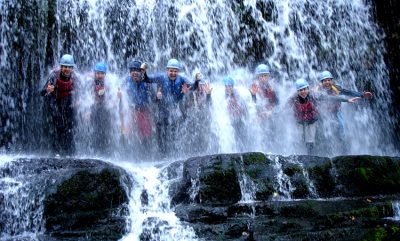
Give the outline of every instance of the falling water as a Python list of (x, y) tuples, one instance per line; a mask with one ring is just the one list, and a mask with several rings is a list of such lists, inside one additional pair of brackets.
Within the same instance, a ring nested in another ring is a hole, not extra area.
[(394, 201), (393, 203), (392, 201), (393, 215), (393, 220), (395, 220), (400, 221), (400, 202), (398, 201)]
[(2, 223), (0, 230), (0, 240), (32, 240), (42, 233), (44, 228), (43, 219), (43, 201), (46, 196), (42, 195), (48, 186), (42, 185), (35, 175), (28, 170), (22, 170), (14, 169), (12, 161), (20, 157), (16, 156), (6, 156), (0, 155), (0, 184), (1, 210), (0, 219)]
[(157, 240), (161, 241), (186, 240), (197, 240), (193, 230), (180, 221), (176, 216), (171, 206), (168, 193), (170, 181), (162, 168), (157, 168), (153, 166), (146, 165), (138, 166), (131, 163), (120, 163), (124, 168), (130, 172), (138, 183), (138, 188), (133, 188), (130, 197), (129, 208), (130, 206), (130, 215), (128, 223), (128, 228), (129, 234), (122, 239), (127, 241), (136, 240)]
[(275, 178), (276, 182), (273, 189), (278, 191), (274, 193), (273, 198), (276, 200), (292, 200), (292, 194), (294, 190), (294, 188), (291, 183), (289, 178), (283, 171), (282, 164), (280, 161), (278, 156), (270, 158), (273, 162), (273, 166), (276, 174), (275, 173)]
[[(382, 41), (383, 35), (371, 17), (371, 7), (362, 1), (279, 1), (275, 0), (234, 2), (219, 1), (190, 1), (160, 2), (95, 0), (85, 1), (49, 1), (33, 0), (20, 3), (16, 1), (1, 1), (1, 71), (3, 75), (1, 100), (2, 114), (1, 122), (2, 146), (15, 150), (46, 150), (50, 138), (41, 131), (44, 127), (41, 108), (42, 99), (37, 95), (50, 68), (57, 65), (59, 57), (65, 53), (73, 53), (77, 62), (77, 71), (85, 75), (97, 61), (105, 61), (110, 67), (110, 100), (114, 103), (116, 89), (121, 86), (124, 78), (128, 73), (126, 66), (133, 57), (149, 62), (149, 72), (163, 72), (166, 61), (173, 56), (183, 62), (183, 73), (191, 79), (195, 70), (199, 70), (214, 87), (211, 125), (203, 127), (210, 129), (216, 137), (205, 152), (229, 152), (255, 150), (280, 154), (304, 153), (304, 149), (298, 145), (292, 115), (286, 101), (293, 92), (292, 82), (299, 77), (305, 77), (313, 84), (317, 84), (317, 73), (324, 69), (330, 70), (335, 77), (335, 81), (346, 88), (373, 91), (375, 96), (371, 103), (343, 104), (349, 150), (349, 154), (364, 154), (393, 155), (397, 154), (390, 139), (392, 119), (388, 117), (390, 101), (387, 70), (383, 59), (384, 49)], [(280, 103), (272, 120), (273, 131), (265, 134), (266, 122), (256, 121), (248, 89), (254, 79), (254, 68), (259, 63), (269, 64), (272, 73), (271, 82), (277, 91)], [(246, 137), (234, 138), (232, 127), (224, 109), (223, 92), (220, 81), (224, 75), (232, 75), (237, 81), (236, 86), (243, 98), (249, 111), (245, 123), (250, 140), (239, 148), (233, 144)], [(110, 131), (111, 135), (117, 135), (120, 108), (112, 108), (113, 126)], [(322, 151), (321, 155), (336, 155), (341, 153), (334, 145)], [(329, 139), (333, 130), (328, 126), (323, 126), (324, 136)], [(88, 108), (89, 100), (79, 107), (79, 114)], [(86, 100), (85, 91), (81, 91), (79, 99)], [(77, 151), (81, 154), (87, 154), (86, 150)], [(253, 138), (255, 131), (259, 131), (257, 137)], [(77, 136), (77, 143), (83, 138)], [(186, 145), (184, 139), (179, 145)], [(267, 134), (270, 138), (260, 138)]]
[(256, 199), (256, 194), (257, 188), (254, 182), (250, 179), (246, 173), (245, 174), (244, 167), (243, 159), (241, 156), (241, 166), (240, 164), (241, 169), (238, 177), (241, 193), (241, 198), (240, 202), (243, 203), (254, 202)]
[[(363, 102), (355, 105), (343, 104), (343, 111), (349, 143), (349, 154), (398, 155), (390, 137), (393, 133), (393, 117), (389, 116), (391, 99), (387, 70), (384, 60), (383, 34), (371, 16), (371, 6), (363, 0), (348, 1), (340, 0), (317, 1), (269, 0), (225, 1), (221, 0), (177, 1), (107, 0), (55, 1), (35, 0), (19, 1), (0, 1), (0, 70), (2, 77), (0, 84), (0, 149), (16, 152), (49, 153), (51, 137), (47, 131), (46, 117), (38, 91), (43, 86), (47, 73), (56, 66), (61, 55), (67, 53), (73, 54), (77, 63), (76, 69), (80, 77), (77, 111), (79, 120), (75, 138), (78, 156), (100, 156), (91, 143), (93, 130), (86, 119), (94, 102), (90, 87), (90, 72), (97, 61), (105, 61), (111, 69), (107, 75), (107, 107), (113, 121), (109, 131), (111, 152), (106, 155), (118, 164), (128, 157), (130, 162), (135, 163), (144, 160), (158, 160), (158, 154), (153, 150), (141, 152), (136, 136), (131, 136), (122, 144), (121, 123), (130, 121), (128, 97), (117, 100), (117, 90), (124, 87), (123, 80), (128, 75), (127, 64), (133, 57), (149, 62), (149, 73), (164, 72), (167, 60), (174, 57), (183, 63), (183, 73), (191, 80), (198, 69), (213, 86), (210, 124), (183, 133), (174, 157), (184, 158), (188, 156), (216, 153), (251, 151), (288, 155), (305, 153), (304, 148), (298, 144), (293, 116), (286, 102), (294, 92), (293, 81), (300, 77), (307, 78), (312, 85), (318, 84), (317, 75), (321, 70), (328, 69), (333, 73), (336, 82), (351, 90), (372, 90), (375, 98), (369, 103)], [(161, 235), (172, 236), (164, 227), (174, 226), (173, 232), (180, 232), (183, 239), (190, 240), (196, 237), (175, 218), (169, 205), (165, 187), (158, 169), (148, 167), (134, 168), (128, 165), (124, 167), (142, 178), (142, 185), (151, 199), (145, 212), (139, 200), (141, 189), (131, 195), (131, 215), (137, 214), (142, 218), (130, 220), (130, 237), (138, 238), (135, 227), (145, 224), (151, 225), (160, 221)], [(268, 64), (271, 70), (271, 84), (276, 89), (280, 102), (270, 123), (258, 120), (248, 90), (254, 80), (254, 70), (258, 63)], [(244, 122), (247, 132), (242, 136), (236, 136), (226, 109), (226, 101), (221, 79), (226, 75), (233, 75), (236, 91), (247, 107)], [(195, 132), (208, 133), (207, 148), (199, 152), (186, 147), (188, 137)], [(283, 174), (280, 162), (275, 159), (280, 195), (290, 199), (291, 185)], [(329, 142), (322, 155), (332, 156), (342, 154)], [(10, 179), (1, 181), (6, 185), (25, 187), (20, 181)], [(324, 125), (325, 138), (330, 139), (332, 128)], [(194, 123), (183, 123), (189, 127)]]

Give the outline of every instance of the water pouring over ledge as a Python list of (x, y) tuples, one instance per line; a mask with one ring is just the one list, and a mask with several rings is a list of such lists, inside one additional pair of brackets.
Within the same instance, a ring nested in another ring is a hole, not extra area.
[[(398, 155), (388, 138), (393, 130), (387, 128), (394, 121), (388, 118), (390, 98), (386, 69), (382, 56), (384, 49), (380, 41), (383, 37), (375, 24), (371, 21), (369, 7), (359, 1), (351, 3), (335, 2), (298, 3), (271, 1), (246, 1), (242, 4), (199, 1), (195, 3), (179, 2), (171, 3), (131, 3), (127, 1), (85, 1), (68, 3), (31, 1), (24, 3), (1, 3), (2, 28), (1, 71), (4, 75), (1, 87), (8, 90), (1, 95), (1, 103), (6, 111), (2, 113), (2, 141), (15, 151), (26, 150), (33, 152), (39, 148), (46, 150), (47, 137), (41, 134), (43, 124), (37, 114), (41, 101), (34, 92), (41, 84), (48, 71), (47, 67), (56, 63), (60, 55), (68, 51), (75, 54), (82, 72), (91, 69), (95, 59), (102, 59), (109, 63), (116, 77), (110, 75), (111, 83), (117, 83), (125, 74), (127, 61), (134, 55), (149, 62), (154, 70), (164, 71), (165, 62), (171, 57), (179, 57), (185, 65), (184, 70), (189, 76), (194, 68), (200, 69), (215, 86), (214, 93), (217, 100), (221, 97), (222, 87), (219, 83), (222, 75), (232, 72), (240, 67), (245, 67), (244, 73), (235, 74), (236, 79), (242, 79), (241, 93), (248, 98), (248, 83), (246, 79), (253, 71), (256, 64), (264, 62), (271, 66), (273, 76), (282, 87), (278, 94), (285, 99), (287, 89), (298, 76), (306, 76), (316, 81), (317, 71), (330, 68), (345, 87), (354, 88), (370, 84), (378, 97), (370, 109), (361, 107), (354, 110), (349, 107), (344, 110), (349, 132), (352, 137), (351, 154)], [(218, 137), (203, 154), (237, 152), (226, 117), (214, 112), (212, 131)], [(290, 135), (283, 129), (268, 145), (268, 150), (259, 140), (249, 143), (244, 150), (256, 150), (287, 155), (304, 151), (294, 147)], [(78, 156), (88, 155), (87, 148), (78, 150)], [(193, 155), (182, 151), (176, 155), (182, 158)], [(33, 32), (23, 26), (30, 26), (31, 30), (38, 26), (46, 26)], [(116, 161), (121, 162), (118, 151)], [(260, 126), (253, 126), (257, 131)], [(2, 21), (7, 18), (10, 22)], [(338, 154), (333, 151), (330, 155)]]
[[(134, 57), (147, 61), (150, 65), (150, 72), (163, 72), (167, 60), (172, 57), (178, 58), (183, 64), (183, 73), (192, 78), (192, 71), (201, 70), (206, 79), (214, 85), (213, 99), (219, 101), (221, 95), (218, 90), (223, 75), (232, 74), (237, 80), (245, 98), (249, 96), (248, 89), (252, 82), (255, 65), (265, 62), (271, 69), (271, 77), (277, 86), (278, 95), (281, 99), (280, 112), (284, 112), (287, 108), (284, 104), (289, 95), (293, 91), (292, 84), (297, 77), (306, 77), (311, 83), (318, 84), (317, 75), (322, 69), (329, 69), (334, 75), (337, 82), (347, 88), (373, 91), (376, 98), (370, 104), (342, 107), (349, 139), (350, 154), (396, 155), (391, 138), (393, 121), (389, 115), (391, 101), (386, 67), (383, 58), (384, 48), (382, 41), (383, 35), (371, 17), (371, 7), (361, 1), (350, 3), (339, 1), (325, 2), (257, 1), (245, 1), (241, 3), (226, 3), (222, 1), (207, 1), (163, 3), (153, 1), (148, 3), (125, 1), (116, 2), (100, 1), (60, 2), (29, 1), (22, 3), (2, 2), (2, 21), (1, 70), (3, 74), (1, 103), (3, 108), (1, 128), (2, 133), (2, 145), (12, 150), (47, 151), (49, 141), (44, 129), (40, 99), (36, 91), (41, 88), (49, 69), (57, 63), (60, 56), (65, 52), (74, 54), (80, 74), (91, 70), (95, 62), (102, 60), (110, 66), (110, 85), (114, 89), (128, 73), (126, 65)], [(289, 122), (284, 114), (277, 119), (283, 124), (265, 151), (265, 145), (255, 138), (243, 150), (257, 150), (281, 154), (302, 153), (299, 149), (293, 148)], [(226, 117), (217, 113), (218, 107), (214, 106), (212, 117), (212, 132), (217, 136), (207, 153), (239, 151), (232, 143), (221, 138), (231, 139)], [(248, 123), (254, 127), (252, 131), (263, 127)], [(332, 150), (327, 155), (340, 154)], [(78, 154), (87, 153), (81, 150)]]

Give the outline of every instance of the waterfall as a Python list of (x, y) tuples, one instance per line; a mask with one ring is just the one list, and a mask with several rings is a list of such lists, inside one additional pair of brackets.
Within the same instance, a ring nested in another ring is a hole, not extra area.
[(270, 159), (273, 160), (273, 165), (275, 170), (276, 176), (275, 175), (276, 182), (274, 187), (274, 190), (278, 190), (276, 191), (278, 192), (274, 193), (273, 198), (277, 200), (291, 200), (292, 198), (292, 194), (294, 190), (294, 188), (291, 183), (289, 178), (283, 171), (282, 164), (280, 161), (278, 156), (274, 157)]
[[(180, 240), (195, 240), (194, 232), (177, 219), (170, 205), (167, 193), (168, 181), (164, 179), (162, 170), (151, 165), (136, 167), (137, 162), (182, 159), (190, 156), (220, 153), (256, 151), (283, 155), (302, 154), (306, 151), (298, 142), (293, 114), (287, 102), (295, 92), (293, 84), (298, 77), (306, 78), (312, 86), (318, 84), (317, 73), (326, 69), (333, 73), (335, 82), (348, 89), (361, 91), (370, 89), (374, 94), (372, 101), (361, 101), (357, 104), (342, 104), (349, 154), (382, 155), (399, 155), (392, 141), (394, 117), (391, 113), (391, 95), (388, 72), (384, 59), (384, 34), (375, 22), (369, 1), (321, 0), (312, 1), (296, 0), (248, 0), (244, 1), (202, 0), (149, 1), (139, 0), (66, 0), (62, 1), (28, 0), (24, 1), (10, 0), (0, 2), (0, 152), (46, 155), (51, 151), (52, 134), (43, 100), (38, 93), (45, 83), (47, 74), (59, 65), (58, 61), (63, 54), (70, 53), (75, 57), (79, 79), (76, 99), (77, 124), (75, 131), (76, 157), (106, 157), (130, 171), (139, 181), (142, 188), (133, 190), (130, 196), (130, 208), (129, 233), (125, 239), (138, 239), (149, 230), (157, 232), (156, 240), (171, 240), (178, 235)], [(117, 92), (124, 89), (124, 78), (129, 75), (127, 65), (134, 57), (149, 63), (148, 73), (164, 73), (168, 59), (177, 58), (182, 64), (182, 74), (192, 81), (196, 72), (202, 72), (205, 80), (213, 86), (212, 103), (203, 123), (198, 123), (198, 111), (189, 112), (186, 121), (180, 127), (180, 138), (172, 144), (177, 151), (164, 158), (156, 149), (156, 140), (151, 140), (150, 149), (144, 149), (137, 135), (124, 136), (121, 130), (122, 122), (133, 123), (128, 96), (118, 99)], [(93, 65), (102, 60), (109, 66), (106, 82), (106, 107), (112, 121), (107, 132), (110, 138), (109, 149), (103, 154), (94, 146), (92, 136), (94, 130), (87, 120), (94, 102), (91, 84)], [(271, 69), (271, 82), (280, 100), (270, 124), (257, 118), (249, 89), (255, 78), (254, 69), (260, 63), (266, 63)], [(237, 134), (228, 113), (222, 78), (228, 75), (234, 77), (236, 94), (244, 104), (243, 133)], [(17, 178), (1, 178), (0, 185), (3, 197), (26, 202), (23, 191), (34, 184)], [(29, 220), (21, 220), (18, 227), (10, 227), (11, 232), (23, 233), (28, 230), (41, 233), (40, 205), (40, 199), (33, 204), (20, 211), (35, 210)], [(272, 158), (275, 164), (277, 199), (290, 200), (293, 188), (288, 177), (284, 174), (278, 158)], [(325, 141), (320, 155), (333, 156), (342, 154), (331, 139), (335, 128), (325, 123), (319, 130)], [(250, 196), (243, 195), (242, 201), (252, 201), (252, 186), (248, 186), (247, 179), (241, 179), (241, 185), (250, 189)], [(7, 201), (6, 215), (14, 216), (12, 203)], [(196, 194), (198, 183), (194, 182), (191, 191)], [(148, 196), (148, 204), (143, 206), (142, 196)], [(192, 136), (200, 136), (201, 143), (192, 140)], [(311, 184), (309, 193), (315, 193)]]
[(393, 220), (397, 220), (396, 221), (400, 220), (400, 202), (398, 201), (394, 201), (396, 202), (392, 202), (393, 214)]
[(145, 164), (138, 167), (136, 164), (128, 163), (121, 163), (120, 165), (130, 172), (138, 182), (138, 186), (143, 188), (135, 188), (131, 191), (129, 204), (130, 210), (130, 215), (127, 229), (129, 233), (122, 240), (130, 241), (131, 240), (186, 240), (191, 241), (197, 239), (193, 229), (185, 225), (177, 218), (171, 205), (168, 193), (169, 187), (171, 180), (168, 180), (167, 175), (162, 168), (157, 168), (151, 165), (150, 166)]
[[(280, 1), (276, 0), (229, 2), (220, 0), (212, 1), (188, 1), (178, 0), (173, 2), (92, 0), (84, 1), (55, 1), (31, 0), (20, 3), (16, 1), (2, 1), (1, 6), (1, 85), (1, 147), (13, 150), (45, 151), (49, 149), (49, 136), (42, 108), (43, 101), (37, 94), (51, 68), (57, 66), (59, 57), (65, 53), (73, 54), (77, 63), (77, 71), (84, 76), (92, 69), (95, 62), (104, 60), (109, 66), (110, 72), (107, 76), (111, 87), (110, 99), (115, 99), (115, 92), (128, 72), (126, 65), (133, 57), (149, 62), (149, 72), (163, 72), (168, 58), (178, 58), (183, 64), (183, 74), (192, 80), (194, 72), (199, 70), (214, 87), (212, 95), (214, 105), (211, 112), (211, 125), (204, 128), (210, 129), (214, 137), (206, 153), (256, 150), (281, 154), (304, 153), (303, 149), (297, 146), (291, 114), (286, 103), (293, 91), (293, 80), (305, 76), (313, 85), (318, 83), (317, 74), (324, 69), (331, 70), (337, 83), (348, 89), (372, 90), (375, 98), (370, 102), (362, 102), (356, 105), (342, 104), (350, 154), (365, 154), (394, 155), (398, 153), (394, 148), (391, 139), (393, 119), (389, 115), (391, 101), (388, 76), (384, 60), (383, 33), (372, 19), (371, 6), (363, 1)], [(274, 120), (274, 131), (269, 138), (252, 138), (253, 132), (265, 129), (265, 123), (254, 121), (248, 89), (254, 78), (254, 67), (260, 63), (265, 63), (271, 67), (271, 78), (280, 100)], [(221, 81), (222, 76), (230, 74), (237, 80), (236, 86), (250, 110), (245, 125), (249, 141), (239, 148), (234, 145), (235, 139), (230, 122), (223, 110), (224, 101)], [(115, 125), (110, 130), (113, 140), (118, 139), (119, 108), (111, 107)], [(323, 154), (328, 155), (340, 154), (334, 144), (328, 142)], [(325, 138), (330, 139), (333, 127), (323, 126)], [(79, 135), (75, 138), (78, 145), (87, 145), (88, 140)], [(80, 105), (78, 113), (89, 106)], [(77, 150), (81, 154), (88, 154), (86, 150)], [(183, 140), (179, 145), (184, 145), (188, 141)], [(86, 128), (78, 125), (78, 131)], [(91, 133), (89, 129), (80, 133)]]
[(43, 201), (45, 197), (43, 194), (47, 186), (42, 184), (29, 170), (25, 170), (13, 167), (12, 161), (19, 157), (15, 156), (6, 156), (0, 155), (0, 184), (1, 210), (0, 219), (2, 223), (0, 230), (0, 240), (10, 240), (14, 239), (27, 240), (33, 240), (30, 238), (36, 238), (43, 233), (44, 226), (43, 221)]
[(256, 199), (256, 194), (257, 188), (254, 182), (252, 182), (251, 178), (248, 177), (244, 170), (244, 166), (243, 157), (241, 157), (240, 171), (239, 174), (238, 179), (240, 187), (241, 193), (241, 198), (240, 203), (250, 203), (255, 201)]

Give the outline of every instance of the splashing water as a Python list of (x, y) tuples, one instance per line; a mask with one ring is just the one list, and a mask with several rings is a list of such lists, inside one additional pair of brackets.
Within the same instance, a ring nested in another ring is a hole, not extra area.
[[(196, 1), (179, 0), (171, 2), (161, 1), (126, 0), (52, 1), (37, 0), (21, 1), (0, 1), (0, 70), (2, 77), (0, 84), (0, 150), (10, 150), (14, 152), (48, 153), (51, 137), (42, 130), (48, 127), (42, 105), (43, 101), (38, 94), (50, 69), (57, 65), (61, 54), (70, 53), (74, 55), (80, 77), (77, 112), (79, 121), (76, 127), (75, 142), (78, 156), (103, 156), (93, 146), (93, 127), (88, 125), (86, 117), (94, 101), (90, 86), (91, 78), (86, 75), (97, 61), (107, 62), (110, 71), (107, 75), (107, 108), (112, 122), (107, 132), (110, 137), (110, 151), (105, 156), (114, 159), (137, 178), (141, 188), (132, 190), (130, 200), (131, 216), (128, 236), (124, 240), (138, 239), (144, 230), (158, 229), (164, 240), (195, 240), (194, 233), (179, 222), (170, 207), (167, 195), (167, 182), (162, 179), (161, 170), (153, 167), (134, 167), (138, 162), (160, 160), (155, 150), (141, 150), (137, 136), (131, 136), (121, 145), (122, 134), (120, 128), (122, 122), (133, 122), (129, 113), (130, 104), (126, 95), (117, 100), (117, 93), (128, 73), (127, 64), (133, 57), (149, 63), (149, 72), (164, 72), (168, 58), (178, 58), (183, 64), (182, 73), (192, 79), (194, 73), (200, 70), (213, 88), (209, 123), (192, 130), (193, 123), (183, 123), (186, 129), (175, 144), (178, 148), (173, 157), (180, 158), (204, 154), (253, 151), (286, 155), (305, 153), (304, 147), (299, 145), (293, 115), (286, 102), (294, 92), (293, 81), (300, 77), (307, 78), (312, 85), (318, 84), (317, 74), (324, 69), (332, 71), (336, 82), (346, 88), (354, 90), (371, 90), (374, 94), (373, 101), (354, 105), (342, 104), (349, 149), (347, 154), (398, 155), (391, 138), (394, 118), (389, 114), (391, 99), (387, 69), (383, 57), (385, 50), (383, 44), (384, 35), (372, 18), (372, 10), (370, 5), (361, 0), (349, 1), (340, 0), (310, 1), (273, 0), (233, 2), (219, 0), (209, 1), (202, 0)], [(271, 84), (275, 89), (280, 101), (270, 122), (257, 119), (255, 107), (248, 90), (255, 78), (254, 69), (258, 63), (266, 63), (271, 69)], [(236, 81), (235, 88), (246, 107), (246, 116), (243, 121), (246, 132), (241, 135), (236, 135), (226, 107), (227, 103), (221, 79), (226, 75), (231, 75)], [(283, 173), (279, 160), (275, 158), (279, 194), (285, 199), (291, 199), (292, 186)], [(325, 123), (321, 128), (326, 141), (322, 155), (330, 156), (342, 154), (330, 140), (335, 129)], [(187, 147), (189, 136), (207, 132), (206, 147), (200, 151)], [(147, 191), (150, 203), (143, 208), (140, 198), (143, 189)], [(6, 185), (24, 186), (15, 180), (1, 180)], [(127, 164), (123, 162), (128, 155), (133, 163)], [(39, 230), (40, 224), (34, 227)]]
[(400, 221), (400, 202), (398, 201), (394, 201), (396, 202), (392, 202), (393, 214), (393, 220)]
[[(343, 104), (343, 112), (350, 154), (396, 155), (391, 138), (393, 121), (389, 116), (391, 102), (387, 71), (383, 58), (384, 48), (382, 43), (383, 35), (371, 16), (371, 6), (361, 1), (280, 1), (276, 0), (233, 2), (219, 1), (177, 1), (171, 3), (99, 0), (51, 2), (34, 0), (21, 3), (14, 1), (1, 2), (1, 70), (3, 74), (1, 104), (5, 110), (1, 119), (2, 145), (17, 151), (21, 149), (34, 151), (46, 149), (49, 138), (41, 132), (46, 124), (41, 115), (41, 100), (35, 91), (41, 86), (49, 66), (57, 64), (59, 56), (66, 52), (74, 54), (80, 72), (90, 71), (96, 61), (105, 61), (109, 66), (110, 102), (115, 105), (115, 93), (127, 72), (127, 62), (134, 57), (149, 62), (151, 72), (163, 71), (168, 58), (175, 57), (182, 61), (184, 74), (199, 69), (208, 81), (214, 85), (211, 125), (203, 127), (212, 131), (213, 139), (205, 153), (246, 151), (255, 150), (280, 154), (304, 153), (304, 149), (298, 145), (292, 114), (286, 103), (293, 91), (292, 82), (299, 77), (305, 77), (313, 84), (317, 84), (317, 74), (325, 68), (333, 73), (335, 81), (349, 89), (372, 90), (375, 97), (372, 102), (353, 105)], [(256, 121), (248, 89), (254, 78), (253, 69), (259, 63), (269, 64), (271, 71), (271, 84), (275, 87), (280, 101), (271, 127), (265, 122)], [(238, 80), (236, 85), (249, 111), (245, 121), (246, 137), (235, 137), (224, 106), (223, 91), (218, 80), (228, 73)], [(113, 143), (117, 143), (121, 109), (113, 107), (111, 114), (114, 126), (109, 130)], [(83, 130), (75, 139), (79, 147), (91, 141), (81, 135), (92, 133), (90, 127), (79, 125), (76, 130)], [(86, 91), (81, 91), (79, 96), (86, 104), (79, 106), (78, 113), (84, 113), (91, 101)], [(342, 153), (329, 140), (322, 154), (330, 156)], [(335, 130), (328, 123), (321, 127), (328, 141)], [(184, 154), (186, 140), (181, 140), (178, 156), (194, 155), (193, 153)], [(238, 148), (235, 143), (245, 138), (250, 139)], [(115, 144), (112, 149), (123, 153), (119, 144)], [(126, 100), (123, 100), (122, 111), (126, 111)], [(87, 154), (86, 150), (78, 150), (78, 154)], [(259, 136), (268, 135), (267, 140)], [(267, 128), (273, 131), (264, 133)], [(258, 137), (253, 137), (256, 130)], [(131, 145), (136, 146), (133, 140)]]
[(163, 173), (163, 169), (148, 165), (138, 166), (131, 163), (125, 163), (120, 165), (130, 172), (138, 183), (136, 187), (132, 188), (129, 201), (130, 215), (128, 228), (129, 234), (125, 236), (122, 240), (171, 240), (196, 240), (196, 236), (193, 230), (189, 227), (184, 225), (176, 216), (171, 206), (168, 193), (169, 187), (169, 181)]

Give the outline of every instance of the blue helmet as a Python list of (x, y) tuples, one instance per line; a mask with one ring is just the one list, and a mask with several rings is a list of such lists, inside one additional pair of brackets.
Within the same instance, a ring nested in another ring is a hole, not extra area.
[(181, 65), (179, 61), (178, 60), (173, 58), (174, 59), (170, 59), (167, 64), (166, 68), (168, 69), (169, 68), (180, 70), (181, 69)]
[(62, 56), (59, 62), (60, 65), (62, 66), (66, 66), (75, 67), (75, 63), (74, 58), (73, 56), (69, 54), (66, 54)]
[(102, 62), (97, 62), (94, 68), (95, 73), (96, 72), (100, 72), (107, 73), (107, 66), (106, 64)]
[(131, 73), (133, 70), (137, 70), (141, 69), (142, 62), (138, 60), (132, 60), (130, 63), (129, 61), (128, 68)]
[(225, 76), (223, 79), (224, 85), (227, 86), (234, 86), (234, 80), (233, 78), (229, 76)]
[(257, 66), (255, 71), (257, 76), (259, 75), (266, 74), (270, 74), (270, 72), (268, 66), (264, 64), (261, 64)]
[(297, 79), (295, 85), (296, 85), (296, 89), (299, 90), (309, 87), (309, 83), (304, 79), (300, 78), (301, 79)]
[(318, 79), (320, 80), (318, 81), (323, 81), (325, 79), (333, 79), (333, 74), (332, 76), (331, 72), (324, 70), (326, 71), (321, 72)]

